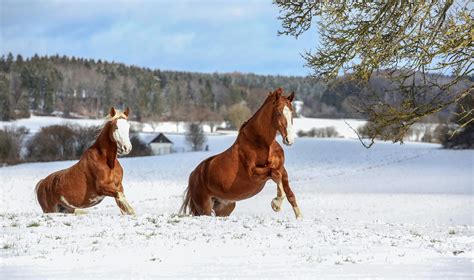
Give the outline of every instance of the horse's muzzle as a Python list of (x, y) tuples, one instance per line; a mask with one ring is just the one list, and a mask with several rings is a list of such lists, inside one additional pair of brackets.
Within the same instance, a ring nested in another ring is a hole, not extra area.
[(293, 144), (293, 140), (288, 137), (283, 137), (283, 143), (288, 146), (291, 146)]
[(130, 153), (132, 148), (130, 145), (129, 147), (125, 145), (123, 146), (117, 146), (117, 153), (122, 156), (122, 155), (126, 155)]

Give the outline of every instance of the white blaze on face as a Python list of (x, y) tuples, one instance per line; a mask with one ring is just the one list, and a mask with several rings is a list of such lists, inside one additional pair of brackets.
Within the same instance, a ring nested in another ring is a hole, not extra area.
[(118, 119), (117, 122), (117, 129), (113, 132), (113, 136), (117, 144), (118, 150), (119, 150), (119, 154), (123, 154), (125, 155), (129, 153), (131, 151), (132, 147), (129, 137), (129, 132), (130, 126), (128, 122), (124, 119)]
[(283, 114), (286, 119), (287, 123), (287, 128), (286, 126), (287, 134), (287, 143), (285, 144), (292, 145), (294, 141), (293, 128), (292, 117), (292, 113), (290, 109), (286, 106), (285, 106), (283, 110)]

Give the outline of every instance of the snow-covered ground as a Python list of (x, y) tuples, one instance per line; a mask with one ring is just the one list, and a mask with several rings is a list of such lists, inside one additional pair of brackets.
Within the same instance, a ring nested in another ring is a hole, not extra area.
[(473, 216), (473, 151), (452, 151), (439, 149), (438, 145), (420, 144), (395, 145), (379, 143), (367, 151), (355, 140), (336, 139), (326, 140), (300, 138), (293, 147), (285, 147), (290, 181), (304, 216), (303, 221), (296, 220), (286, 200), (281, 213), (274, 213), (269, 205), (276, 192), (276, 186), (271, 182), (255, 197), (238, 203), (235, 212), (228, 218), (177, 216), (188, 175), (201, 160), (224, 149), (234, 141), (234, 135), (209, 137), (210, 152), (183, 153), (152, 157), (120, 159), (125, 171), (124, 183), (126, 195), (138, 213), (136, 217), (121, 216), (112, 198), (108, 198), (84, 215), (42, 215), (33, 193), (36, 182), (51, 172), (69, 166), (74, 162), (29, 163), (0, 169), (0, 222), (1, 230), (0, 253), (0, 272), (1, 278), (140, 278), (172, 277), (185, 278), (329, 278), (472, 278), (474, 265), (473, 258), (474, 231)]

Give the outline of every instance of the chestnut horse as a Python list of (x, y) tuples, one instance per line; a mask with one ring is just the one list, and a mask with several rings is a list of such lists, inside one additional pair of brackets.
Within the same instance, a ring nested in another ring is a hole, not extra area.
[(123, 170), (117, 158), (117, 154), (121, 155), (129, 153), (132, 148), (129, 137), (129, 132), (130, 126), (127, 121), (129, 113), (128, 106), (123, 113), (112, 107), (101, 132), (93, 145), (85, 151), (78, 162), (69, 168), (55, 172), (38, 182), (36, 189), (37, 199), (44, 213), (53, 213), (57, 212), (66, 213), (73, 213), (82, 208), (91, 207), (101, 202), (105, 196), (114, 197), (117, 204), (120, 209), (122, 214), (135, 214), (134, 210), (127, 201), (123, 193), (122, 179), (123, 177)]
[(234, 209), (237, 201), (249, 198), (260, 192), (268, 180), (272, 179), (277, 185), (277, 196), (272, 200), (271, 204), (274, 211), (280, 211), (282, 201), (286, 195), (293, 208), (296, 218), (301, 218), (302, 216), (295, 197), (288, 183), (288, 174), (284, 166), (284, 151), (275, 139), (278, 131), (281, 135), (284, 144), (291, 145), (294, 141), (292, 129), (292, 113), (293, 109), (291, 103), (294, 98), (294, 93), (286, 97), (282, 95), (283, 90), (279, 88), (274, 92), (270, 93), (259, 110), (246, 122), (241, 127), (235, 143), (225, 151), (201, 162), (190, 175), (188, 185), (180, 211), (181, 214), (204, 215), (211, 215), (213, 211), (216, 216), (229, 216)]

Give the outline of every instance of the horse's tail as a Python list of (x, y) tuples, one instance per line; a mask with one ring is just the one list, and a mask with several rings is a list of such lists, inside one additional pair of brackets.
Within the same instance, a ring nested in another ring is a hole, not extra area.
[(189, 178), (188, 186), (186, 190), (185, 191), (183, 198), (183, 203), (180, 209), (179, 214), (184, 215), (189, 214), (194, 216), (197, 215), (201, 215), (202, 213), (202, 209), (196, 201), (195, 198), (198, 193), (199, 190), (197, 189), (201, 184), (197, 181), (195, 181), (200, 179), (197, 177), (196, 168), (196, 170), (192, 172)]
[(179, 213), (181, 215), (185, 215), (190, 213), (192, 200), (190, 189), (189, 186), (188, 186), (185, 191), (184, 195), (183, 196), (183, 202), (180, 208)]
[(34, 192), (35, 192), (36, 198), (39, 205), (43, 208), (44, 201), (42, 201), (46, 198), (44, 196), (45, 194), (43, 189), (45, 188), (43, 187), (41, 187), (41, 183), (42, 183), (44, 179), (40, 179), (38, 183), (36, 184)]

